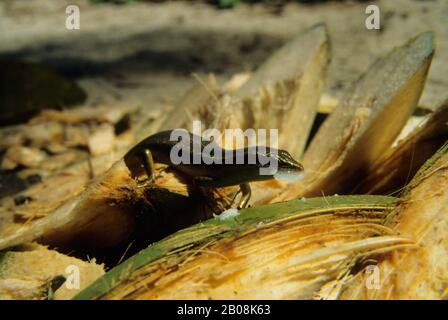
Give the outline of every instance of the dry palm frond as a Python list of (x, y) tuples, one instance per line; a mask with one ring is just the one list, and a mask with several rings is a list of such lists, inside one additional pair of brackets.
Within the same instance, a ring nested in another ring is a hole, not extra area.
[(448, 209), (448, 194), (446, 190), (448, 175), (448, 145), (445, 145), (422, 167), (406, 189), (398, 207), (391, 213), (386, 221), (387, 226), (393, 228), (402, 235), (414, 241), (418, 246), (416, 250), (408, 251), (393, 252), (379, 260), (377, 265), (380, 278), (380, 286), (375, 290), (368, 290), (365, 286), (366, 279), (369, 275), (360, 273), (352, 282), (347, 283), (341, 298), (346, 299), (445, 299), (448, 288), (448, 256), (447, 252), (448, 240), (446, 236), (448, 232), (448, 217), (446, 213)]
[(236, 218), (225, 220), (214, 219), (184, 230), (146, 249), (112, 270), (108, 274), (79, 295), (79, 299), (101, 298), (108, 299), (185, 299), (274, 298), (279, 299), (312, 298), (315, 292), (326, 282), (337, 279), (339, 275), (356, 261), (372, 253), (384, 253), (401, 248), (414, 247), (412, 241), (398, 235), (393, 230), (382, 225), (384, 219), (394, 207), (396, 199), (388, 197), (360, 196), (350, 197), (312, 198), (305, 201), (300, 200), (245, 210)]

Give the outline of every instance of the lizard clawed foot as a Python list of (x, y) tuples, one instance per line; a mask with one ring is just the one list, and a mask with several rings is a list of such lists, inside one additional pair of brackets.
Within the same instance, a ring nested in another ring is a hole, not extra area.
[(241, 192), (242, 194), (242, 196), (237, 207), (239, 209), (247, 208), (248, 207), (248, 203), (250, 199), (251, 195), (251, 189), (249, 184), (247, 183), (242, 183), (244, 184), (240, 184), (240, 191), (237, 193)]
[(233, 197), (232, 202), (231, 200), (230, 207), (231, 207), (235, 204), (236, 200), (236, 199), (241, 192), (241, 189), (239, 189), (235, 194)]
[(140, 180), (135, 181), (137, 182), (137, 186), (135, 187), (139, 188), (143, 188), (147, 187), (152, 184), (153, 184), (153, 183), (155, 179), (146, 179), (142, 180), (138, 181)]
[(241, 198), (238, 203), (237, 208), (237, 209), (241, 209), (249, 207), (248, 203), (250, 199), (251, 195), (251, 189), (249, 185), (250, 184), (245, 183), (244, 184), (240, 184), (240, 188), (235, 194), (230, 205), (231, 208), (234, 204), (235, 204), (237, 196), (241, 193), (242, 194)]

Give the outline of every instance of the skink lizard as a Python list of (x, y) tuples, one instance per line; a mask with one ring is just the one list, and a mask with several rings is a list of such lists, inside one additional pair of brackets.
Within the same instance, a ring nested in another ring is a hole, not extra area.
[[(266, 167), (271, 163), (270, 160), (277, 160), (277, 168), (278, 172), (301, 174), (304, 169), (302, 165), (292, 158), (292, 156), (285, 150), (264, 147), (264, 152), (258, 147), (249, 147), (237, 150), (228, 150), (220, 148), (215, 142), (206, 140), (202, 137), (196, 136), (197, 140), (194, 140), (194, 135), (188, 132), (189, 140), (190, 160), (196, 155), (203, 157), (203, 151), (206, 146), (213, 143), (213, 148), (220, 151), (223, 156), (221, 164), (214, 163), (206, 164), (201, 161), (201, 164), (187, 163), (174, 164), (170, 156), (172, 148), (179, 143), (179, 140), (170, 140), (172, 130), (157, 133), (146, 138), (133, 147), (124, 157), (125, 163), (134, 179), (145, 173), (151, 182), (154, 178), (154, 162), (165, 164), (172, 167), (176, 170), (193, 178), (196, 185), (200, 187), (223, 187), (235, 185), (239, 185), (242, 196), (238, 205), (238, 209), (246, 207), (251, 196), (251, 189), (248, 182), (267, 180), (274, 178), (274, 174), (260, 174), (260, 168)], [(244, 154), (244, 164), (237, 164), (236, 157), (237, 153)], [(200, 148), (193, 148), (193, 141), (200, 141)], [(254, 156), (254, 152), (256, 161), (252, 164), (249, 163), (248, 158)], [(225, 157), (233, 157), (232, 164), (226, 163)]]

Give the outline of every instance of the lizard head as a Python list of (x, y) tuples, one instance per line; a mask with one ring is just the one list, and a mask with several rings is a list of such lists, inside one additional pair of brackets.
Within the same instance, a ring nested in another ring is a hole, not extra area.
[(278, 170), (276, 174), (273, 175), (275, 179), (291, 183), (303, 178), (304, 176), (304, 167), (290, 155), (287, 151), (283, 150), (278, 150)]
[(264, 151), (264, 152), (258, 149), (257, 151), (260, 168), (260, 176), (269, 176), (278, 180), (289, 182), (294, 182), (299, 179), (303, 178), (304, 174), (304, 170), (303, 166), (290, 155), (287, 151), (279, 149), (267, 148)]
[(295, 171), (300, 171), (300, 172), (304, 171), (304, 170), (303, 166), (290, 155), (287, 151), (279, 149), (278, 151), (277, 158), (279, 169)]

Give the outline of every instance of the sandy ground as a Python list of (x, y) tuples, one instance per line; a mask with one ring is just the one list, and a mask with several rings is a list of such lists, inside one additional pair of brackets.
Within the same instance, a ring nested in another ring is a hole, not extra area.
[[(376, 1), (381, 11), (381, 31), (367, 30), (364, 25), (366, 3), (334, 2), (316, 5), (288, 4), (280, 11), (261, 5), (241, 5), (232, 10), (220, 10), (203, 3), (189, 2), (133, 3), (129, 5), (92, 5), (86, 0), (5, 0), (0, 3), (0, 57), (15, 57), (44, 62), (81, 84), (89, 94), (88, 103), (139, 103), (151, 108), (158, 108), (182, 95), (195, 81), (191, 76), (192, 71), (201, 74), (213, 72), (221, 79), (226, 79), (233, 73), (252, 70), (264, 60), (270, 53), (295, 34), (318, 22), (326, 22), (329, 28), (333, 55), (325, 92), (338, 98), (349, 86), (376, 58), (421, 32), (432, 30), (436, 32), (437, 52), (430, 71), (429, 80), (420, 104), (430, 108), (446, 97), (448, 66), (448, 29), (446, 23), (448, 12), (448, 0), (422, 1), (410, 0)], [(77, 4), (81, 11), (81, 29), (69, 31), (65, 27), (65, 9), (68, 4)]]

